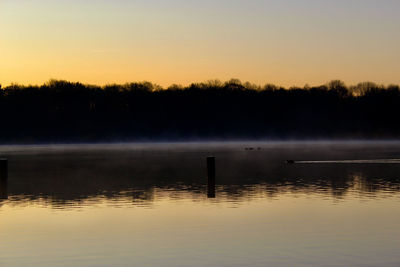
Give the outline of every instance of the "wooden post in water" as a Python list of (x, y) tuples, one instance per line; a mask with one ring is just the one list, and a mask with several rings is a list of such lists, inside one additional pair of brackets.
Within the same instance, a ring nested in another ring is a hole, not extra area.
[(208, 175), (207, 190), (207, 194), (208, 198), (215, 198), (215, 157), (207, 157), (207, 165)]
[(0, 179), (3, 180), (3, 179), (7, 180), (8, 174), (8, 159), (2, 158), (0, 158)]
[(0, 199), (7, 199), (8, 197), (8, 188), (7, 190), (8, 184), (7, 186), (8, 180), (8, 160), (6, 159), (0, 158)]
[(7, 179), (1, 179), (0, 182), (0, 200), (3, 200), (8, 199), (8, 183)]

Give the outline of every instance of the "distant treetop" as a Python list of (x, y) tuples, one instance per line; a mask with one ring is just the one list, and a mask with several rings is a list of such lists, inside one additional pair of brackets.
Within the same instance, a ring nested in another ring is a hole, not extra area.
[(111, 92), (121, 92), (126, 91), (145, 92), (166, 91), (199, 90), (216, 90), (253, 91), (305, 90), (306, 91), (332, 91), (344, 97), (347, 96), (353, 96), (357, 97), (384, 90), (399, 90), (399, 85), (393, 85), (393, 84), (386, 86), (377, 84), (373, 82), (361, 82), (356, 85), (347, 86), (342, 80), (333, 80), (325, 84), (317, 86), (311, 86), (307, 84), (302, 87), (297, 87), (295, 86), (287, 88), (269, 83), (262, 86), (248, 82), (242, 82), (238, 79), (233, 79), (223, 82), (217, 79), (199, 83), (193, 83), (187, 86), (185, 86), (178, 84), (173, 84), (166, 88), (148, 81), (127, 83), (123, 84), (109, 84), (101, 86), (85, 84), (78, 82), (71, 82), (64, 80), (58, 80), (52, 79), (42, 85), (24, 85), (14, 84), (4, 87), (0, 84), (0, 90), (6, 91), (11, 90), (36, 89), (39, 90), (77, 90), (81, 89), (100, 90)]

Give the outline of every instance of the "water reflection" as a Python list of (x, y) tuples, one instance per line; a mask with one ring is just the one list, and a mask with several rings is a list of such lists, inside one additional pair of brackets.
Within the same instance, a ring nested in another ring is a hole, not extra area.
[(8, 189), (7, 180), (5, 179), (0, 179), (0, 201), (3, 200), (9, 199), (8, 198)]
[[(9, 179), (1, 179), (0, 188), (0, 206), (6, 201), (12, 205), (35, 203), (56, 208), (76, 208), (81, 206), (94, 205), (105, 199), (117, 207), (122, 203), (150, 207), (160, 199), (166, 198), (178, 200), (185, 199), (201, 201), (216, 197), (214, 202), (241, 202), (259, 198), (275, 198), (282, 194), (305, 194), (342, 199), (348, 196), (365, 197), (384, 197), (400, 191), (400, 164), (294, 164), (290, 165), (284, 164), (284, 159), (295, 156), (301, 159), (359, 157), (355, 149), (337, 151), (333, 154), (330, 150), (312, 149), (307, 151), (296, 149), (278, 149), (271, 148), (251, 153), (238, 150), (212, 151), (217, 156), (216, 177), (216, 187), (211, 192), (207, 185), (206, 151), (136, 151), (132, 150), (82, 151), (78, 150), (71, 152), (60, 151), (9, 154)], [(370, 149), (372, 155), (385, 156), (384, 150), (375, 151)], [(390, 150), (387, 157), (393, 154)]]

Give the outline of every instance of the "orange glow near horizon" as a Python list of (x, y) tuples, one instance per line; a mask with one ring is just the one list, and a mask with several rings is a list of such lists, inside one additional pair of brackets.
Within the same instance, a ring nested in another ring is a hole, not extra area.
[(261, 85), (272, 83), (286, 87), (323, 84), (333, 79), (339, 79), (351, 85), (363, 81), (371, 81), (380, 84), (400, 84), (400, 53), (397, 49), (400, 45), (399, 29), (400, 19), (395, 11), (400, 9), (400, 3), (392, 1), (379, 5), (372, 1), (358, 1), (350, 2), (341, 0), (325, 4), (310, 0), (294, 1), (230, 1), (222, 0), (216, 3), (208, 0), (198, 2), (175, 0), (167, 1), (153, 0), (144, 2), (123, 0), (111, 1), (102, 0), (76, 1), (24, 0), (18, 1), (5, 0), (0, 3), (0, 84), (6, 86), (12, 83), (27, 84), (42, 84), (50, 79), (59, 79), (99, 85), (147, 80), (167, 88), (171, 84), (187, 84), (214, 79), (227, 80), (235, 78)]

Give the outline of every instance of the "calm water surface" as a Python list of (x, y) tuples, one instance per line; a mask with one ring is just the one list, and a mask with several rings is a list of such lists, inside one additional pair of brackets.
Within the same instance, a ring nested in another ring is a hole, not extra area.
[[(202, 143), (28, 146), (0, 146), (0, 156), (9, 158), (8, 181), (2, 180), (0, 190), (0, 266), (400, 266), (400, 143), (392, 142), (370, 143)], [(216, 156), (217, 179), (216, 198), (208, 198), (206, 182), (206, 156)], [(299, 161), (295, 164), (284, 164), (287, 159)]]

